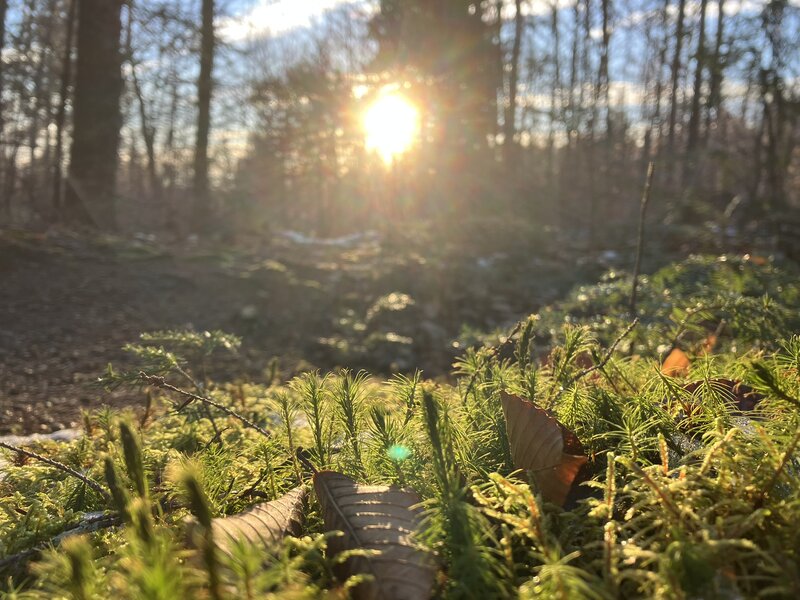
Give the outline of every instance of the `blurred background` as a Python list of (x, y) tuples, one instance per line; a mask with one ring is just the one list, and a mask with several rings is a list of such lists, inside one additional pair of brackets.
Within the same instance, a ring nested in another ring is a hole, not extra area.
[(282, 228), (328, 238), (422, 219), (452, 230), (454, 218), (502, 218), (579, 233), (591, 246), (610, 229), (638, 218), (638, 200), (648, 161), (658, 163), (651, 217), (669, 223), (694, 223), (727, 214), (742, 223), (798, 204), (798, 120), (800, 116), (800, 5), (792, 0), (236, 0), (3, 0), (0, 145), (1, 218), (14, 225), (77, 221), (107, 230), (162, 233), (185, 237), (193, 233), (241, 238)]

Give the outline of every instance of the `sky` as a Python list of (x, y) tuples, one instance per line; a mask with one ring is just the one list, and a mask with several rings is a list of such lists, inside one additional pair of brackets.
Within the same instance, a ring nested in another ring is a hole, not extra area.
[(357, 5), (361, 7), (368, 7), (377, 4), (366, 0), (236, 0), (232, 7), (232, 16), (223, 20), (219, 27), (223, 38), (230, 42), (241, 41), (251, 37), (256, 37), (266, 34), (278, 36), (303, 28), (308, 28), (326, 11), (345, 5)]
[[(349, 4), (375, 9), (378, 0), (232, 0), (232, 16), (222, 21), (221, 30), (223, 37), (229, 41), (240, 41), (253, 36), (268, 34), (278, 36), (302, 28), (310, 27), (325, 11)], [(523, 14), (540, 16), (549, 13), (554, 1), (560, 10), (573, 6), (573, 0), (533, 0), (523, 4)], [(763, 6), (765, 0), (734, 0), (727, 3), (726, 11), (729, 15), (741, 12), (755, 12)], [(513, 18), (514, 0), (504, 0), (504, 18), (509, 19)], [(709, 17), (716, 17), (716, 4), (712, 2), (709, 6)], [(791, 6), (800, 6), (800, 0), (788, 0)], [(688, 13), (696, 9), (696, 4), (690, 2)]]

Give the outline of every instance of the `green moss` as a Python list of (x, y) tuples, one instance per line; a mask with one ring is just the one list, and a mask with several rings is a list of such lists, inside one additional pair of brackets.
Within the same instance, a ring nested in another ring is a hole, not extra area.
[[(243, 548), (231, 559), (187, 547), (182, 523), (190, 509), (204, 519), (233, 514), (254, 503), (275, 498), (310, 479), (312, 469), (335, 469), (370, 484), (398, 484), (415, 489), (422, 497), (426, 519), (417, 539), (436, 554), (443, 574), (436, 597), (743, 597), (800, 595), (800, 412), (800, 342), (797, 310), (800, 293), (796, 270), (742, 259), (695, 257), (643, 279), (639, 305), (640, 324), (601, 367), (590, 371), (633, 318), (626, 310), (630, 280), (616, 274), (591, 287), (584, 287), (527, 322), (518, 337), (496, 349), (468, 349), (449, 383), (398, 376), (387, 382), (359, 373), (305, 374), (284, 386), (214, 385), (196, 377), (215, 348), (237, 345), (222, 333), (203, 339), (172, 332), (147, 337), (134, 349), (145, 372), (151, 368), (174, 385), (212, 398), (271, 433), (267, 439), (238, 419), (171, 392), (155, 392), (150, 417), (142, 424), (133, 413), (122, 418), (104, 411), (87, 416), (84, 437), (66, 444), (45, 443), (38, 450), (101, 482), (113, 478), (115, 505), (106, 504), (64, 473), (43, 464), (10, 460), (0, 479), (0, 556), (6, 557), (50, 540), (79, 521), (88, 511), (127, 509), (126, 526), (96, 532), (34, 558), (34, 568), (8, 567), (7, 597), (208, 597), (210, 593), (235, 597), (320, 597), (340, 587), (314, 500), (308, 504), (303, 534), (269, 555)], [(513, 464), (499, 398), (501, 389), (523, 394), (558, 417), (578, 438), (590, 461), (566, 509), (544, 503)], [(694, 359), (686, 379), (666, 377), (659, 371), (659, 355), (677, 343)], [(722, 378), (744, 382), (761, 396), (754, 410), (735, 412)], [(136, 375), (110, 372), (107, 384), (140, 385)], [(715, 331), (720, 339), (709, 356), (702, 353), (701, 343)], [(186, 471), (193, 485), (187, 498)]]

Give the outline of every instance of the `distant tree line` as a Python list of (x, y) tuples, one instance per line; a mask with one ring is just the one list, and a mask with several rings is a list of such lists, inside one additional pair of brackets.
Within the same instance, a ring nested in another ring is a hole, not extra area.
[[(388, 218), (429, 218), (457, 213), (514, 217), (583, 231), (594, 240), (606, 224), (632, 219), (648, 161), (658, 163), (654, 192), (663, 201), (657, 217), (692, 222), (737, 206), (752, 218), (773, 218), (800, 202), (800, 7), (792, 0), (631, 0), (386, 0), (345, 3), (321, 16), (313, 27), (279, 35), (232, 35), (237, 22), (212, 0), (0, 0), (0, 219), (11, 224), (64, 222), (101, 228), (206, 233), (288, 227), (324, 234), (371, 227)], [(422, 127), (418, 145), (389, 169), (366, 149), (359, 116), (370, 99), (385, 85), (397, 86), (420, 106)]]

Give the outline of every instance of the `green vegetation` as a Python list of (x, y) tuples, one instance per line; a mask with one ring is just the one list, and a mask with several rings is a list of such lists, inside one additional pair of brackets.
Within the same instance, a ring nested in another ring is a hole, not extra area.
[[(343, 598), (369, 576), (355, 566), (369, 563), (372, 550), (353, 548), (341, 552), (313, 493), (303, 505), (301, 531), (276, 545), (237, 544), (224, 550), (214, 518), (236, 515), (255, 503), (277, 500), (298, 487), (313, 485), (312, 472), (333, 469), (360, 483), (412, 488), (422, 501), (415, 541), (437, 571), (431, 595), (444, 598), (604, 598), (627, 597), (689, 598), (796, 597), (800, 594), (800, 347), (800, 281), (797, 271), (758, 259), (694, 257), (641, 279), (636, 324), (628, 308), (631, 278), (613, 273), (524, 321), (509, 338), (466, 350), (449, 382), (398, 375), (384, 382), (360, 372), (304, 373), (282, 386), (210, 382), (203, 373), (217, 352), (236, 351), (237, 340), (223, 334), (156, 333), (129, 347), (141, 366), (127, 375), (108, 370), (103, 384), (142, 386), (143, 408), (119, 414), (105, 411), (85, 415), (83, 436), (67, 445), (44, 442), (35, 451), (83, 475), (82, 479), (34, 457), (8, 452), (0, 484), (0, 556), (16, 558), (2, 562), (6, 598)], [(559, 420), (565, 453), (582, 456), (563, 506), (541, 496), (542, 476), (519, 470), (514, 436), (525, 435), (507, 425), (500, 392), (527, 399)], [(663, 357), (675, 347), (687, 352), (692, 364), (673, 376), (662, 372)], [(81, 523), (82, 535), (56, 537)]]

